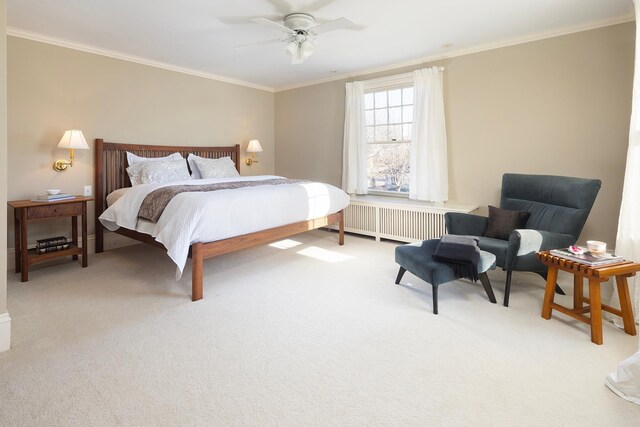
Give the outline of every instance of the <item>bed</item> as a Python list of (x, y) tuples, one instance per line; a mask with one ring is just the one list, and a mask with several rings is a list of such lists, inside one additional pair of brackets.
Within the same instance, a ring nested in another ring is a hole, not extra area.
[[(176, 152), (186, 158), (190, 153), (209, 159), (218, 159), (224, 157), (230, 157), (234, 163), (236, 170), (240, 171), (240, 146), (214, 147), (175, 146), (128, 144), (106, 142), (102, 139), (95, 139), (95, 161), (94, 168), (96, 193), (95, 212), (95, 240), (96, 254), (104, 251), (104, 235), (105, 227), (99, 218), (107, 211), (107, 196), (116, 190), (132, 187), (127, 171), (127, 152), (147, 158), (164, 157)], [(344, 245), (344, 219), (342, 209), (336, 212), (290, 223), (217, 240), (189, 242), (188, 255), (191, 259), (192, 271), (192, 301), (197, 301), (203, 298), (203, 261), (215, 256), (271, 242), (311, 230), (338, 224), (338, 245)], [(165, 245), (156, 240), (152, 235), (131, 228), (119, 227), (111, 231), (130, 238), (165, 249)]]

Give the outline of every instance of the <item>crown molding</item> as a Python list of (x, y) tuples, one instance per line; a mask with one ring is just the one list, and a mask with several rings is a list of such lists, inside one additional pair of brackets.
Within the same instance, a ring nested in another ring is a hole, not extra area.
[(388, 65), (341, 74), (337, 74), (330, 77), (289, 85), (277, 87), (269, 87), (171, 64), (88, 45), (25, 30), (13, 27), (7, 27), (7, 35), (108, 57), (204, 78), (274, 93), (340, 80), (347, 79), (419, 65), (427, 63), (491, 50), (513, 46), (600, 28), (631, 22), (635, 20), (635, 14), (631, 13), (626, 15), (574, 26), (539, 33), (532, 35), (462, 49), (454, 50), (413, 60), (390, 64)]
[(13, 27), (7, 27), (6, 32), (7, 35), (80, 51), (149, 66), (176, 72), (222, 82), (270, 92), (275, 92), (274, 88), (222, 76), (197, 70), (179, 66), (172, 64), (110, 50), (71, 41)]
[(580, 25), (553, 30), (523, 37), (519, 37), (501, 41), (462, 49), (454, 50), (413, 60), (391, 64), (384, 66), (361, 70), (343, 74), (336, 74), (326, 78), (286, 86), (276, 87), (275, 93), (334, 81), (369, 75), (427, 63), (471, 54), (528, 43), (571, 34), (587, 31), (610, 26), (631, 22), (635, 21), (635, 17), (632, 12), (631, 14), (621, 16)]

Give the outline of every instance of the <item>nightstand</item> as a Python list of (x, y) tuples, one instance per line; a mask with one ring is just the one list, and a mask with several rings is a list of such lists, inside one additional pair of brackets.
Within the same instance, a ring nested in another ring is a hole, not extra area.
[[(73, 199), (49, 202), (35, 202), (28, 200), (9, 201), (8, 205), (14, 208), (15, 250), (15, 273), (21, 272), (21, 282), (28, 282), (28, 270), (31, 265), (63, 257), (71, 256), (73, 260), (78, 260), (78, 255), (82, 255), (82, 267), (88, 267), (87, 222), (87, 202), (95, 199), (90, 197), (77, 196)], [(38, 255), (34, 249), (28, 250), (27, 233), (29, 222), (71, 216), (72, 240), (68, 249)], [(78, 233), (77, 226), (78, 216), (82, 216), (82, 230), (81, 234), (82, 248), (78, 244)]]

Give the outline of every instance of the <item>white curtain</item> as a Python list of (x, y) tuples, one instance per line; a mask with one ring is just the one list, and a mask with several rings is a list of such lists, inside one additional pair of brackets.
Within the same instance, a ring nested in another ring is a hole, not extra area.
[(446, 201), (448, 197), (447, 143), (445, 121), (443, 90), (443, 69), (439, 67), (433, 67), (426, 69), (413, 71), (414, 89), (414, 99), (413, 130), (410, 161), (409, 198), (428, 201)]
[(342, 185), (344, 191), (350, 194), (367, 194), (367, 153), (365, 123), (364, 90), (364, 86), (362, 82), (358, 81), (346, 84), (345, 116), (343, 150), (343, 162)]
[[(628, 259), (640, 263), (640, 31), (636, 30), (635, 65), (632, 102), (632, 110), (625, 176), (616, 243), (616, 252)], [(624, 399), (640, 405), (640, 350), (620, 364), (616, 371), (607, 376), (606, 383), (614, 392)], [(637, 275), (629, 279), (631, 297), (634, 303), (634, 308), (636, 319), (640, 310), (640, 281)], [(634, 0), (636, 23), (640, 14), (640, 0)], [(617, 298), (616, 291), (613, 298)]]

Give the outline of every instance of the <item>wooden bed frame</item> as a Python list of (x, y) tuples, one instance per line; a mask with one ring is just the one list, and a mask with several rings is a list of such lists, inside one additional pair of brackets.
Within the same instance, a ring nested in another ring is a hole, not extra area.
[[(189, 153), (208, 158), (230, 157), (235, 163), (236, 169), (240, 172), (240, 146), (216, 147), (170, 146), (110, 143), (96, 138), (94, 147), (95, 157), (94, 171), (96, 192), (95, 209), (95, 253), (101, 253), (104, 249), (104, 228), (98, 218), (106, 208), (106, 196), (115, 190), (131, 186), (126, 169), (128, 165), (126, 158), (126, 151), (145, 157), (163, 157), (179, 151), (185, 159)], [(341, 211), (327, 216), (290, 224), (213, 242), (199, 242), (191, 244), (190, 255), (192, 259), (192, 301), (203, 299), (203, 261), (207, 258), (267, 243), (297, 234), (338, 223), (339, 227), (339, 245), (344, 245), (344, 225), (343, 212)], [(167, 249), (149, 235), (120, 227), (115, 232), (124, 236), (165, 249)]]

